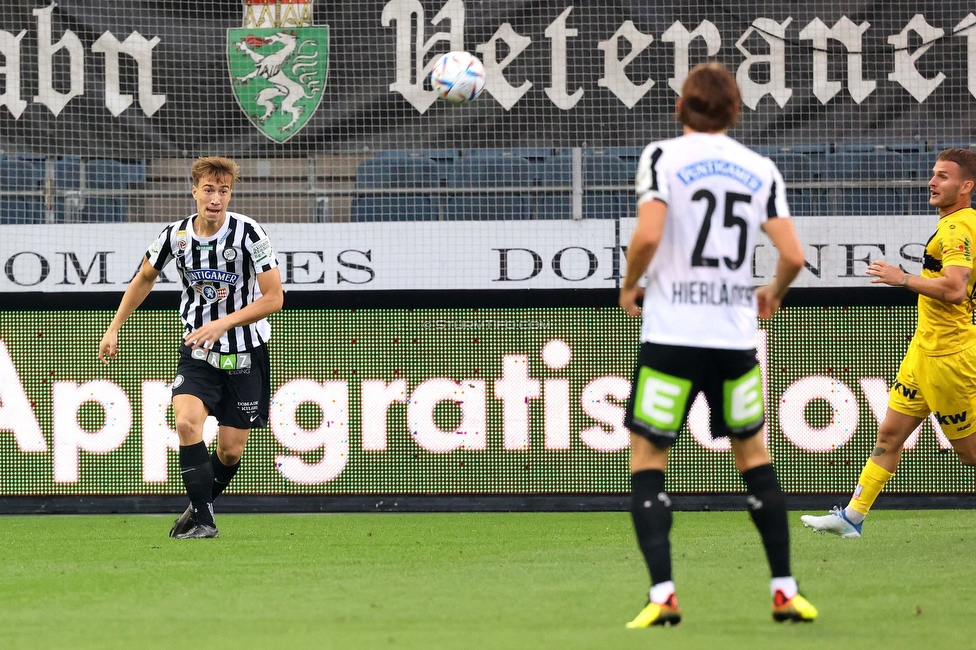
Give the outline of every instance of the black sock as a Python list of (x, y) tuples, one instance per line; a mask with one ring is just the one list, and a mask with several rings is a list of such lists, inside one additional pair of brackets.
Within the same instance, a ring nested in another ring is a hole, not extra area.
[(214, 476), (206, 445), (203, 441), (187, 446), (180, 446), (179, 454), (181, 473), (190, 502), (193, 507), (195, 519), (198, 523), (214, 525), (212, 506), (212, 487)]
[(215, 450), (210, 457), (210, 461), (213, 471), (212, 499), (215, 500), (225, 489), (236, 474), (240, 466), (240, 461), (233, 465), (224, 465), (220, 460)]
[(772, 464), (765, 464), (743, 472), (742, 476), (749, 494), (748, 500), (751, 517), (761, 536), (773, 578), (790, 576), (790, 545), (786, 501)]
[(631, 513), (639, 545), (650, 573), (652, 585), (672, 580), (671, 556), (669, 535), (673, 520), (670, 500), (665, 491), (665, 473), (660, 470), (644, 470), (632, 474), (632, 500)]

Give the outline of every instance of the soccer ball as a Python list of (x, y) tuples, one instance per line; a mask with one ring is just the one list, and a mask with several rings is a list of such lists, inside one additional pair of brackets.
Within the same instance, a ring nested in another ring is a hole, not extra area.
[(430, 76), (432, 86), (439, 96), (453, 104), (459, 104), (469, 102), (477, 98), (484, 89), (486, 81), (486, 73), (482, 62), (475, 56), (467, 52), (450, 52), (440, 57), (433, 67)]

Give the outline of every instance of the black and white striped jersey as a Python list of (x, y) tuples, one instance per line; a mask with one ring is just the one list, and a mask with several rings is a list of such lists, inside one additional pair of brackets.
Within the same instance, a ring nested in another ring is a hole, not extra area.
[(648, 145), (639, 161), (635, 182), (639, 203), (658, 199), (668, 205), (662, 240), (646, 272), (642, 341), (673, 345), (728, 349), (748, 349), (754, 346), (757, 310), (754, 294), (755, 284), (751, 263), (760, 227), (769, 219), (790, 217), (783, 180), (775, 164), (723, 134), (693, 133)]
[[(228, 211), (223, 225), (217, 233), (207, 238), (200, 237), (193, 231), (193, 215), (169, 224), (147, 250), (146, 257), (156, 270), (160, 271), (173, 259), (183, 284), (180, 311), (186, 333), (240, 309), (262, 296), (256, 275), (276, 268), (277, 262), (270, 240), (262, 227), (249, 217)], [(234, 353), (249, 350), (266, 343), (272, 331), (266, 318), (249, 325), (231, 329), (210, 349), (219, 353)]]

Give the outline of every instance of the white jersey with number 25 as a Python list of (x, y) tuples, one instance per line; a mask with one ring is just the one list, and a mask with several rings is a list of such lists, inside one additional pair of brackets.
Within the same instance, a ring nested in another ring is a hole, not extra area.
[(659, 199), (668, 206), (662, 240), (647, 270), (641, 342), (721, 349), (749, 349), (754, 347), (757, 314), (752, 258), (759, 228), (770, 218), (790, 218), (783, 180), (774, 163), (723, 134), (691, 133), (674, 139), (652, 143), (642, 153), (635, 178), (638, 204)]

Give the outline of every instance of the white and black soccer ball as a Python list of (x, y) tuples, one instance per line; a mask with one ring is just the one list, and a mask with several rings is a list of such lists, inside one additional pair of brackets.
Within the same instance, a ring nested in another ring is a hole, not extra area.
[(483, 64), (477, 57), (467, 52), (459, 51), (445, 54), (439, 58), (433, 67), (430, 76), (430, 80), (433, 88), (438, 94), (442, 98), (453, 104), (460, 104), (472, 101), (478, 97), (485, 88), (486, 74)]

